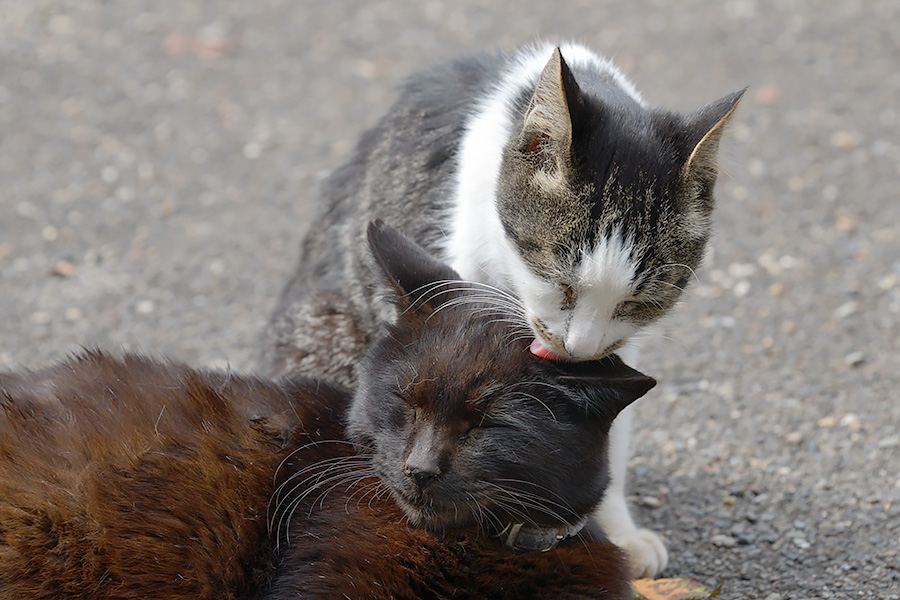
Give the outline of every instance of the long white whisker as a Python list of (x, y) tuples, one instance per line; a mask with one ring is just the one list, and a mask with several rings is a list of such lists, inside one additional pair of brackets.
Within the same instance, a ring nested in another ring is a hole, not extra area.
[(681, 263), (668, 263), (654, 268), (648, 271), (648, 275), (655, 273), (660, 270), (666, 268), (683, 268), (689, 271), (699, 286), (700, 282), (701, 283), (699, 278), (694, 269), (688, 265)]
[(503, 397), (512, 398), (518, 396), (520, 396), (531, 399), (543, 406), (550, 414), (555, 423), (559, 424), (558, 420), (551, 408), (543, 401), (534, 395), (523, 392), (511, 392)]

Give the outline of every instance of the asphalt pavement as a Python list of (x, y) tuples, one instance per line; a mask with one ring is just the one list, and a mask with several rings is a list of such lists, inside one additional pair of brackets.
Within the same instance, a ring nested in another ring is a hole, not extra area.
[(718, 191), (717, 228), (704, 269), (640, 365), (661, 384), (640, 403), (630, 486), (639, 520), (667, 537), (671, 560), (665, 576), (689, 576), (714, 585), (724, 579), (723, 598), (780, 599), (845, 598), (900, 599), (900, 138), (900, 3), (893, 1), (744, 0), (495, 2), (412, 0), (109, 2), (97, 0), (0, 0), (0, 368), (38, 367), (85, 346), (137, 349), (202, 365), (250, 371), (259, 336), (293, 265), (321, 177), (344, 160), (359, 134), (387, 109), (403, 77), (457, 54), (491, 48), (511, 49), (535, 39), (575, 39), (615, 59), (650, 103), (687, 112), (748, 84), (751, 88), (735, 116)]

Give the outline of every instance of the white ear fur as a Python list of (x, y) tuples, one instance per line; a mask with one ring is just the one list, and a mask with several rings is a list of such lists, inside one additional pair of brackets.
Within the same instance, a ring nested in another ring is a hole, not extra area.
[[(524, 118), (523, 133), (525, 140), (524, 151), (535, 158), (541, 169), (554, 174), (563, 166), (562, 159), (571, 147), (572, 135), (572, 125), (569, 101), (566, 91), (566, 78), (571, 76), (559, 49), (555, 48), (553, 54), (541, 73)], [(574, 86), (574, 80), (570, 80), (570, 86)]]
[(717, 158), (720, 142), (727, 123), (739, 104), (747, 88), (744, 88), (704, 107), (692, 116), (691, 124), (702, 136), (693, 148), (683, 169), (684, 176), (688, 179), (694, 179), (706, 177), (715, 177), (718, 170)]

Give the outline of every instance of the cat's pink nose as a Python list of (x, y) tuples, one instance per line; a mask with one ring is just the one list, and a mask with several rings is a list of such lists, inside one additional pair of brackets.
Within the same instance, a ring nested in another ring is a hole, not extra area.
[(564, 343), (566, 352), (574, 359), (589, 359), (595, 356), (600, 350), (602, 339), (598, 339), (595, 333), (587, 329), (573, 329), (569, 331)]

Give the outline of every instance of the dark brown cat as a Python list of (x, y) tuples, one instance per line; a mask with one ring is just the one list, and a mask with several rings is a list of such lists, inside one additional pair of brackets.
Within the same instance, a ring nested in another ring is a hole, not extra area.
[[(538, 359), (504, 322), (478, 313), (486, 306), (484, 294), (463, 284), (445, 285), (454, 273), (386, 226), (372, 226), (369, 241), (401, 313), (388, 335), (367, 354), (349, 422), (354, 443), (345, 441), (343, 418), (352, 399), (346, 391), (312, 380), (276, 382), (224, 373), (211, 373), (133, 355), (118, 359), (93, 351), (38, 373), (0, 375), (0, 598), (169, 599), (410, 598), (630, 598), (627, 567), (620, 552), (600, 536), (593, 542), (587, 533), (567, 539), (602, 495), (607, 475), (596, 471), (606, 453), (606, 433), (615, 414), (654, 384), (616, 359), (569, 365)], [(545, 389), (539, 400), (529, 386)], [(550, 548), (546, 553), (521, 548)]]

